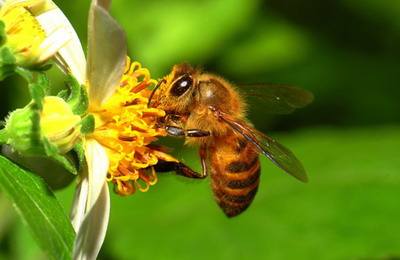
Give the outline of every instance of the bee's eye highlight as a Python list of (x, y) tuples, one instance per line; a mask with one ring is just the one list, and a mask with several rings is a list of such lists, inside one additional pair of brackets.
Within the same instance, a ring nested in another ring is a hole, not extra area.
[(191, 76), (189, 75), (184, 75), (176, 81), (173, 85), (171, 89), (171, 94), (175, 96), (180, 96), (184, 94), (193, 84), (193, 80)]

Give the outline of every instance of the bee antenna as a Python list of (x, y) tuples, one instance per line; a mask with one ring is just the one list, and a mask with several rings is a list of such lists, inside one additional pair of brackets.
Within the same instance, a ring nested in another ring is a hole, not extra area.
[(151, 101), (153, 97), (155, 92), (161, 85), (161, 84), (167, 82), (165, 81), (167, 80), (163, 79), (159, 81), (158, 82), (156, 86), (152, 91), (149, 98), (147, 106), (150, 107), (151, 107)]

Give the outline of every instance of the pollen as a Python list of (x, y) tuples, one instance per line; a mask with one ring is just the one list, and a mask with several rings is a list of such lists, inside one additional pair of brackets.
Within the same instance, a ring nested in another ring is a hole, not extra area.
[(110, 163), (107, 180), (114, 183), (115, 191), (121, 195), (128, 195), (132, 194), (137, 190), (144, 192), (157, 182), (157, 176), (153, 166), (157, 164), (159, 160), (170, 161), (178, 161), (150, 143), (157, 141), (157, 137), (165, 135), (165, 131), (157, 126), (157, 119), (165, 115), (165, 111), (155, 108), (149, 108), (147, 105), (150, 92), (148, 88), (157, 82), (150, 77), (148, 69), (144, 68), (137, 62), (131, 62), (128, 57), (126, 65), (125, 71), (120, 81), (120, 85), (110, 99), (102, 106), (100, 111), (96, 112), (96, 127), (93, 136), (96, 140), (106, 148)]

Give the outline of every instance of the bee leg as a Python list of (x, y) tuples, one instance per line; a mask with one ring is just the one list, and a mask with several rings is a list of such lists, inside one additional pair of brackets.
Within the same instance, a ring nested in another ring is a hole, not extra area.
[(185, 132), (182, 128), (171, 126), (165, 126), (165, 130), (167, 131), (168, 135), (173, 136), (179, 137), (180, 136), (185, 136)]
[(177, 163), (175, 166), (175, 172), (179, 175), (190, 178), (198, 179), (202, 179), (207, 177), (194, 171), (190, 168), (184, 164), (182, 163)]
[(205, 177), (208, 175), (207, 168), (206, 157), (207, 159), (207, 148), (204, 144), (200, 146), (199, 153), (200, 158), (201, 162), (202, 169), (202, 173), (201, 175)]
[(198, 137), (205, 137), (210, 136), (210, 133), (211, 132), (198, 129), (191, 129), (185, 130), (181, 128), (173, 126), (165, 126), (165, 128), (168, 134), (172, 136), (177, 136)]
[(210, 136), (210, 132), (208, 131), (206, 131), (198, 129), (190, 129), (186, 130), (186, 136), (189, 137), (205, 137)]
[(188, 178), (201, 179), (206, 177), (194, 171), (190, 168), (184, 164), (180, 162), (169, 162), (160, 160), (154, 167), (157, 172), (166, 172), (175, 171), (177, 175), (183, 176)]

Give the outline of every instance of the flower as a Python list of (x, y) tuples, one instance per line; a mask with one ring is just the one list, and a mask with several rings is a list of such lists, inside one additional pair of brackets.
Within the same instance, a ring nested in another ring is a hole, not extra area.
[(143, 191), (147, 191), (151, 185), (155, 184), (157, 180), (156, 174), (153, 169), (147, 170), (148, 167), (156, 164), (160, 158), (169, 161), (175, 161), (175, 159), (160, 151), (147, 147), (151, 142), (155, 141), (157, 136), (164, 135), (163, 129), (156, 128), (155, 119), (164, 116), (165, 112), (159, 109), (148, 107), (148, 91), (146, 94), (146, 88), (150, 85), (156, 82), (150, 78), (149, 71), (141, 66), (138, 62), (131, 63), (129, 58), (126, 63), (126, 67), (119, 86), (114, 93), (101, 107), (101, 109), (91, 112), (95, 115), (97, 124), (95, 131), (87, 138), (92, 138), (104, 147), (107, 153), (110, 163), (108, 171), (107, 180), (114, 183), (116, 192), (121, 195), (129, 195), (133, 193), (137, 190)]
[(147, 108), (149, 91), (145, 89), (156, 82), (150, 78), (149, 71), (136, 62), (130, 62), (126, 55), (126, 45), (124, 32), (107, 11), (108, 6), (107, 1), (93, 1), (90, 8), (88, 26), (88, 57), (86, 69), (81, 65), (86, 63), (79, 41), (72, 41), (62, 48), (58, 54), (63, 70), (70, 73), (87, 86), (89, 101), (88, 113), (95, 118), (95, 126), (93, 131), (84, 137), (84, 148), (87, 167), (81, 174), (75, 197), (71, 215), (73, 225), (77, 233), (74, 250), (74, 259), (92, 259), (96, 258), (105, 237), (109, 217), (110, 203), (107, 181), (113, 182), (117, 193), (123, 195), (129, 195), (137, 190), (147, 191), (150, 186), (155, 184), (157, 179), (154, 171), (151, 167), (161, 160), (178, 162), (174, 158), (148, 145), (155, 140), (157, 136), (164, 135), (164, 131), (156, 127), (156, 118), (164, 116), (165, 112), (155, 108)]
[[(2, 58), (1, 61), (4, 65), (16, 65), (26, 67), (30, 67), (42, 64), (52, 57), (55, 53), (71, 39), (70, 33), (66, 30), (64, 26), (58, 26), (54, 27), (49, 30), (42, 25), (42, 20), (47, 20), (49, 16), (54, 17), (52, 14), (56, 8), (53, 2), (49, 0), (9, 0), (2, 4), (0, 11), (0, 23), (1, 45), (0, 49)], [(52, 22), (54, 24), (60, 24), (59, 19)]]

